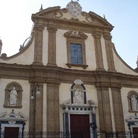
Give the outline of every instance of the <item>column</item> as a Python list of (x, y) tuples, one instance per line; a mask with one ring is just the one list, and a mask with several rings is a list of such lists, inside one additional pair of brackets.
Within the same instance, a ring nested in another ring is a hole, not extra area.
[(33, 64), (37, 64), (40, 65), (38, 64), (42, 65), (42, 53), (43, 39), (43, 31), (44, 27), (41, 25), (36, 25), (34, 31), (35, 29), (35, 34), (34, 32), (35, 36), (34, 49), (34, 60)]
[(47, 85), (47, 131), (52, 131), (56, 132), (54, 131), (59, 131), (60, 129), (59, 113), (59, 84), (49, 83)]
[(56, 33), (57, 29), (54, 27), (48, 26), (47, 31), (48, 29), (48, 64), (46, 65), (52, 66), (56, 66)]
[(104, 36), (105, 41), (105, 45), (107, 57), (108, 69), (110, 71), (115, 71), (115, 67), (114, 63), (113, 54), (112, 48), (111, 37), (110, 33), (104, 33), (103, 38)]
[(99, 114), (100, 130), (108, 132), (111, 132), (112, 130), (112, 126), (111, 115), (110, 100), (109, 95), (109, 91), (108, 87), (97, 87), (97, 91), (98, 103)]
[(92, 34), (94, 38), (95, 51), (96, 61), (97, 66), (97, 70), (104, 70), (103, 63), (102, 49), (101, 46), (101, 33), (99, 32), (95, 32)]
[(115, 87), (113, 88), (114, 87), (111, 88), (112, 94), (113, 104), (114, 118), (115, 122), (114, 120), (115, 124), (115, 127), (116, 131), (120, 132), (124, 132), (125, 131), (124, 124), (123, 110), (122, 105), (121, 93), (120, 88)]

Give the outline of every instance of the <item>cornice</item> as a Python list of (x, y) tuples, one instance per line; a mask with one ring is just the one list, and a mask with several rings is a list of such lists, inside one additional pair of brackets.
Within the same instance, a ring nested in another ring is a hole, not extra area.
[(10, 64), (0, 63), (0, 78), (12, 79), (16, 79), (27, 80), (30, 82), (32, 82), (36, 81), (42, 83), (53, 83), (57, 84), (64, 83), (72, 83), (76, 78), (79, 79), (83, 80), (83, 81), (85, 84), (94, 85), (97, 87), (109, 87), (114, 88), (119, 87), (117, 88), (125, 87), (138, 88), (138, 83), (137, 85), (138, 79), (138, 74), (137, 76), (133, 75), (124, 74), (116, 72), (100, 71), (91, 71), (72, 69), (67, 69), (59, 67), (46, 66), (40, 65), (28, 65)]
[[(82, 30), (86, 32), (92, 32), (94, 28), (98, 28), (104, 30), (108, 30), (109, 32), (112, 31), (112, 27), (108, 26), (104, 26), (90, 23), (80, 21), (76, 19), (69, 19), (71, 20), (65, 19), (61, 19), (57, 18), (53, 19), (55, 18), (41, 17), (37, 17), (36, 15), (35, 20), (43, 20), (43, 23), (46, 28), (47, 24), (49, 24), (49, 22), (53, 22), (56, 27), (60, 29), (68, 29), (72, 30), (73, 29), (74, 31), (75, 28), (75, 30), (78, 29)], [(73, 28), (73, 25), (74, 27), (74, 29)]]

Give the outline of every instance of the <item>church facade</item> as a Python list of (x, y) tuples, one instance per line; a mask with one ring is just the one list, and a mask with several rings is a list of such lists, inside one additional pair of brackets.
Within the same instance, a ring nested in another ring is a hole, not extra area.
[(29, 40), (25, 46), (21, 46), (19, 53), (9, 57), (5, 54), (1, 54), (0, 61), (0, 117), (1, 136), (2, 136), (11, 129), (16, 132), (30, 131), (35, 131), (39, 132), (46, 131), (61, 131), (72, 134), (76, 132), (84, 131), (88, 131), (87, 138), (93, 138), (94, 134), (89, 133), (94, 130), (90, 125), (95, 125), (96, 130), (111, 132), (115, 131), (122, 132), (126, 131), (137, 132), (138, 130), (138, 121), (137, 117), (138, 109), (138, 73), (124, 62), (118, 54), (112, 41), (111, 33), (113, 26), (104, 18), (91, 11), (89, 13), (82, 11), (78, 2), (71, 1), (69, 4), (77, 5), (80, 9), (77, 13), (70, 11), (70, 5), (63, 9), (59, 7), (52, 7), (45, 9), (41, 8), (39, 12), (32, 14), (32, 20), (34, 24)]

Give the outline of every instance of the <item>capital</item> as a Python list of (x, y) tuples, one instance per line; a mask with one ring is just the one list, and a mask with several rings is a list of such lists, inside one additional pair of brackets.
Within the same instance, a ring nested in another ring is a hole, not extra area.
[(47, 29), (49, 32), (54, 33), (57, 31), (57, 28), (53, 26), (48, 26)]
[(104, 33), (103, 35), (104, 39), (109, 40), (113, 39), (112, 38), (111, 34), (109, 33)]
[(102, 33), (100, 32), (92, 32), (92, 36), (96, 39), (100, 39), (102, 35)]

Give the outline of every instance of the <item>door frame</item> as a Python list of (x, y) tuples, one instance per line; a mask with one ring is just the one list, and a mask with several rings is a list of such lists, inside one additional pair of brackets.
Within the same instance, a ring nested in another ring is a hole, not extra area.
[(18, 127), (19, 129), (19, 133), (18, 137), (21, 138), (22, 138), (23, 128), (23, 124), (1, 124), (1, 138), (4, 138), (4, 134), (6, 126), (7, 127)]
[[(69, 116), (69, 131), (71, 135), (71, 124), (70, 126), (71, 121), (70, 116), (73, 115), (88, 115), (89, 119), (89, 123), (90, 124), (90, 122), (92, 122), (92, 117), (90, 113), (70, 113)], [(92, 127), (91, 129), (90, 125), (89, 126), (89, 128), (90, 138), (92, 138), (92, 132), (91, 134), (92, 131)]]
[[(89, 105), (86, 104), (84, 105), (79, 106), (75, 105), (68, 105), (67, 107), (67, 104), (65, 109), (64, 107), (63, 120), (63, 126), (64, 130), (62, 131), (66, 132), (66, 135), (70, 134), (70, 129), (71, 131), (70, 126), (70, 116), (71, 114), (84, 115), (89, 115), (89, 124), (93, 122), (96, 122), (96, 120), (94, 120), (95, 116), (96, 116), (95, 111), (96, 106), (93, 106), (93, 107)], [(90, 138), (91, 138), (95, 137), (93, 136), (95, 132), (94, 133), (92, 129), (90, 126)], [(91, 133), (92, 131), (93, 133)]]

